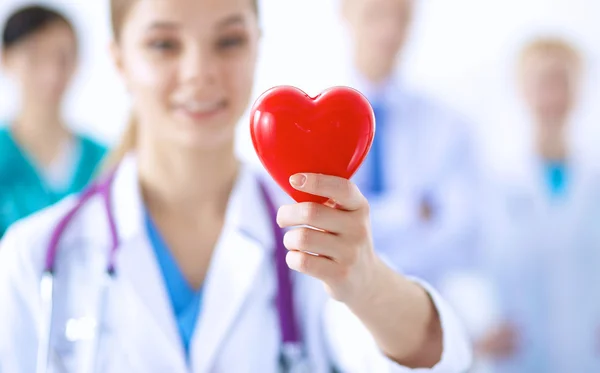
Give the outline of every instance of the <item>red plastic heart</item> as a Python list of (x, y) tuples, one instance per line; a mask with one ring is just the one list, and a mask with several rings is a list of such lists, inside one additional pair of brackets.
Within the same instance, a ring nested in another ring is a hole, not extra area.
[(291, 86), (279, 86), (271, 89), (262, 94), (252, 107), (250, 119), (250, 128), (253, 145), (262, 164), (277, 183), (297, 202), (310, 202), (324, 203), (329, 199), (296, 190), (289, 183), (290, 176), (297, 173), (316, 173), (336, 176), (350, 179), (362, 164), (371, 147), (375, 130), (375, 120), (371, 105), (361, 93), (349, 87), (334, 87), (326, 90), (316, 97), (311, 97), (299, 89)]

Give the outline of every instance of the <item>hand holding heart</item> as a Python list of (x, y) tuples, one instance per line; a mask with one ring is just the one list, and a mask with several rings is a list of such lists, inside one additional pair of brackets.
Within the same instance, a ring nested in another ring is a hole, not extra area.
[[(308, 173), (293, 175), (290, 179), (290, 184), (299, 191), (326, 198), (330, 200), (326, 205), (313, 202), (304, 202), (280, 207), (277, 217), (277, 222), (282, 227), (297, 227), (288, 231), (284, 237), (284, 244), (290, 251), (287, 256), (287, 262), (290, 268), (323, 280), (331, 296), (341, 301), (350, 302), (359, 301), (359, 297), (363, 297), (371, 293), (367, 287), (371, 285), (380, 263), (374, 251), (371, 237), (369, 217), (369, 207), (366, 199), (354, 184), (343, 178), (325, 175)], [(310, 226), (316, 229), (297, 226)]]
[[(278, 216), (278, 224), (283, 227), (307, 225), (318, 229), (304, 227), (292, 229), (285, 235), (284, 244), (291, 251), (286, 258), (291, 268), (324, 280), (331, 295), (340, 300), (353, 299), (355, 294), (363, 293), (363, 286), (370, 283), (372, 269), (378, 261), (373, 249), (369, 224), (368, 203), (355, 185), (347, 180), (353, 175), (365, 158), (370, 148), (374, 134), (374, 115), (369, 102), (358, 92), (348, 87), (336, 87), (327, 90), (315, 98), (310, 97), (300, 90), (293, 87), (284, 86), (271, 89), (261, 96), (254, 105), (251, 116), (251, 133), (254, 146), (263, 164), (277, 182), (299, 204), (281, 207)], [(329, 201), (334, 201), (336, 205), (324, 205)]]
[(276, 220), (281, 227), (294, 227), (284, 235), (284, 244), (289, 251), (286, 259), (290, 268), (317, 278), (322, 281), (333, 298), (345, 303), (369, 330), (380, 348), (386, 355), (399, 364), (414, 368), (432, 367), (440, 361), (443, 349), (440, 319), (428, 294), (422, 287), (398, 274), (384, 264), (375, 253), (370, 232), (369, 206), (366, 199), (352, 182), (340, 177), (310, 173), (291, 175), (290, 184), (297, 190), (324, 198), (327, 203), (303, 202), (280, 207)]
[(368, 202), (355, 185), (349, 180), (365, 158), (370, 148), (375, 130), (374, 116), (370, 104), (360, 93), (349, 88), (339, 87), (327, 90), (314, 99), (294, 87), (278, 87), (264, 93), (255, 104), (251, 112), (251, 137), (259, 158), (272, 177), (297, 203), (281, 207), (278, 212), (277, 221), (280, 226), (291, 228), (284, 236), (284, 244), (288, 250), (287, 263), (290, 268), (320, 279), (333, 297), (349, 306), (371, 333), (384, 353), (400, 364), (412, 367), (431, 367), (440, 360), (442, 352), (442, 335), (439, 317), (430, 297), (422, 287), (396, 273), (379, 259), (374, 250), (371, 234)]

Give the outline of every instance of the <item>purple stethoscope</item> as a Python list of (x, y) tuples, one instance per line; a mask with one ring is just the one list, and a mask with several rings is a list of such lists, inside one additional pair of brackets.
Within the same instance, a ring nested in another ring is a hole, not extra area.
[[(101, 292), (100, 318), (104, 315), (104, 307), (106, 303), (110, 283), (115, 277), (116, 271), (115, 264), (119, 243), (116, 225), (111, 206), (111, 197), (110, 190), (114, 177), (114, 172), (103, 182), (93, 184), (81, 193), (75, 206), (61, 219), (52, 233), (45, 257), (45, 266), (40, 285), (40, 289), (42, 301), (42, 321), (37, 359), (36, 373), (46, 373), (50, 364), (50, 340), (53, 310), (53, 298), (55, 267), (61, 237), (70, 223), (85, 204), (95, 195), (100, 195), (103, 200), (109, 227), (112, 242)], [(305, 358), (302, 343), (299, 335), (297, 320), (293, 304), (293, 293), (291, 279), (291, 271), (287, 266), (285, 259), (287, 251), (283, 244), (283, 230), (276, 224), (276, 208), (263, 183), (259, 182), (261, 193), (265, 202), (271, 222), (276, 244), (274, 252), (274, 259), (277, 272), (277, 297), (276, 301), (282, 342), (279, 358), (280, 371), (292, 373), (309, 372), (309, 365)], [(92, 344), (88, 358), (92, 371), (99, 362), (95, 361), (99, 338), (98, 333), (93, 333)], [(93, 326), (102, 325), (97, 321)]]

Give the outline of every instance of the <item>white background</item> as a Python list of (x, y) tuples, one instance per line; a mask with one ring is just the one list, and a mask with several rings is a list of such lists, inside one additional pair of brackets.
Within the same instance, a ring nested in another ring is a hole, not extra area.
[[(586, 82), (584, 98), (576, 123), (574, 137), (579, 149), (591, 154), (600, 162), (600, 115), (599, 81), (600, 2), (596, 0), (416, 0), (419, 4), (416, 22), (402, 68), (409, 83), (452, 105), (470, 117), (484, 156), (493, 164), (508, 163), (525, 142), (528, 125), (515, 96), (513, 68), (515, 54), (522, 42), (539, 33), (549, 32), (567, 36), (583, 49), (588, 58), (589, 78)], [(345, 37), (336, 10), (336, 0), (263, 0), (261, 16), (264, 34), (255, 95), (276, 84), (293, 84), (313, 94), (327, 86), (342, 83), (342, 77), (334, 75), (345, 62)], [(107, 0), (47, 0), (43, 2), (59, 6), (72, 17), (81, 33), (82, 47), (82, 65), (69, 97), (65, 111), (74, 127), (108, 142), (116, 140), (128, 114), (128, 100), (108, 57), (107, 48), (110, 38)], [(0, 118), (9, 118), (18, 103), (7, 80), (0, 75)], [(254, 160), (254, 153), (248, 140), (247, 121), (240, 122), (240, 151)], [(0, 20), (4, 20), (8, 10), (26, 2), (21, 0), (0, 0)]]

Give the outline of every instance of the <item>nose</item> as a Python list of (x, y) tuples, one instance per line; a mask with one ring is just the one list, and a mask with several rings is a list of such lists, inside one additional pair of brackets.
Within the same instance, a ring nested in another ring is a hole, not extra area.
[(181, 59), (180, 70), (180, 78), (182, 83), (189, 83), (205, 87), (210, 87), (214, 86), (217, 80), (217, 76), (218, 62), (216, 56), (209, 50), (199, 47), (192, 48), (189, 48)]
[(45, 82), (48, 86), (55, 87), (61, 86), (65, 84), (68, 80), (71, 72), (69, 66), (68, 61), (60, 56), (47, 56), (42, 64), (38, 66), (39, 76), (41, 81)]

